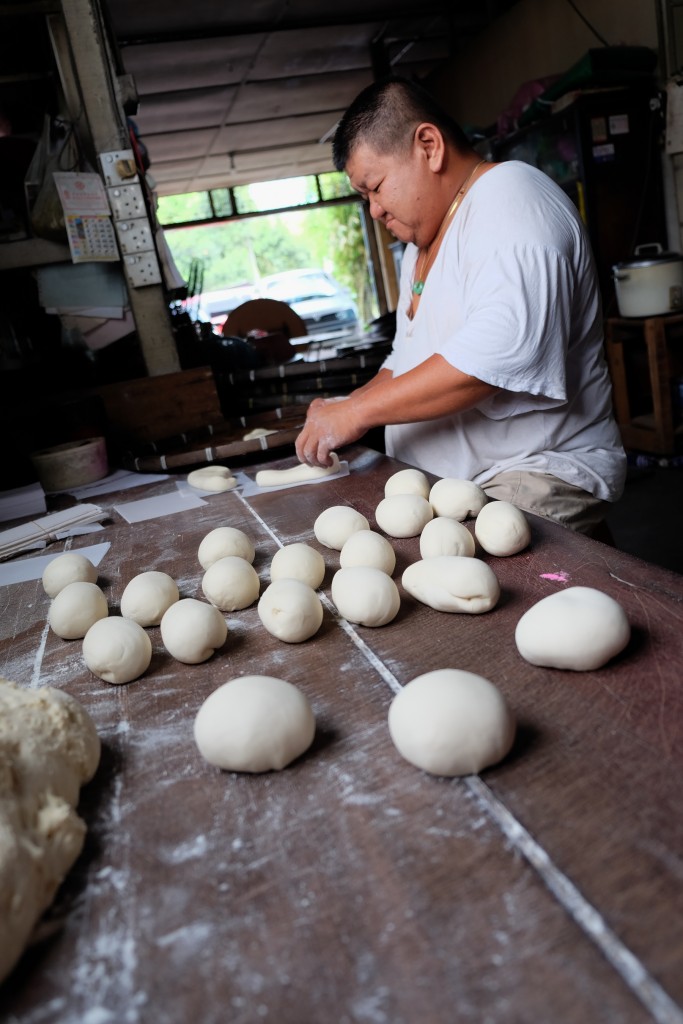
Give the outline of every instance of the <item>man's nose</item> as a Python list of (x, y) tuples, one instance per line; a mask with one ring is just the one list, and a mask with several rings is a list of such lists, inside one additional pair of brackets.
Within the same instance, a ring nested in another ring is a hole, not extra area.
[(373, 219), (378, 220), (383, 216), (385, 212), (383, 207), (378, 203), (376, 199), (373, 198), (369, 200), (369, 209), (370, 215)]

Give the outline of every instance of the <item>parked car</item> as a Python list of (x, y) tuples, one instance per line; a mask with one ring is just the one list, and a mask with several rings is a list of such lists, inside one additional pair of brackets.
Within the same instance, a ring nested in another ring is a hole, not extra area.
[(358, 309), (348, 290), (322, 269), (299, 269), (265, 276), (260, 283), (262, 296), (287, 303), (306, 325), (309, 339), (315, 341), (342, 339), (358, 334), (360, 329)]
[(258, 289), (251, 282), (217, 291), (204, 292), (200, 295), (197, 307), (197, 319), (210, 322), (220, 331), (229, 313), (247, 301), (260, 297)]

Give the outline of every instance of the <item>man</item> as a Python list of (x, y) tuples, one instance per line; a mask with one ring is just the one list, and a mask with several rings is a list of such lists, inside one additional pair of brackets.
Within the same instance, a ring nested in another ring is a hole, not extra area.
[(560, 188), (541, 172), (519, 161), (496, 164), (481, 160), (457, 125), (418, 86), (399, 78), (365, 88), (344, 114), (334, 138), (334, 160), (369, 204), (370, 214), (407, 246), (403, 258), (396, 335), (391, 353), (374, 379), (342, 400), (315, 400), (296, 444), (299, 459), (314, 465), (328, 465), (330, 452), (361, 437), (370, 428), (385, 425), (387, 454), (435, 474), (474, 480), (491, 496), (589, 533), (603, 517), (607, 501), (615, 501), (623, 490), (625, 456), (611, 409), (611, 387), (602, 352), (602, 321), (599, 292), (590, 246), (575, 207)]

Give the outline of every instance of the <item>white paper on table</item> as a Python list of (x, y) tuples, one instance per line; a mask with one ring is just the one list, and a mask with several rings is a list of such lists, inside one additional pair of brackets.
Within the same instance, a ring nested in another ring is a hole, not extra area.
[(143, 521), (197, 508), (205, 505), (206, 501), (197, 495), (189, 494), (180, 494), (177, 490), (162, 495), (114, 506), (113, 507), (127, 522), (134, 523)]
[(255, 480), (240, 471), (234, 474), (242, 488), (242, 496), (247, 497), (256, 494), (262, 494), (295, 487), (321, 484), (348, 475), (350, 471), (348, 462), (340, 460), (338, 472), (309, 480), (287, 482), (276, 486), (261, 487), (256, 484)]
[(0, 521), (10, 521), (28, 515), (34, 516), (46, 511), (45, 493), (40, 483), (35, 483), (0, 492)]
[[(0, 563), (0, 586), (40, 579), (47, 565), (56, 558), (65, 553), (61, 551), (48, 555), (27, 558), (22, 560), (3, 563)], [(93, 565), (98, 566), (111, 546), (110, 542), (103, 543), (76, 549), (76, 553), (83, 555), (91, 561)]]
[(117, 490), (129, 489), (139, 486), (168, 479), (168, 474), (141, 474), (126, 470), (117, 470), (106, 477), (92, 483), (73, 488), (66, 492), (80, 499)]

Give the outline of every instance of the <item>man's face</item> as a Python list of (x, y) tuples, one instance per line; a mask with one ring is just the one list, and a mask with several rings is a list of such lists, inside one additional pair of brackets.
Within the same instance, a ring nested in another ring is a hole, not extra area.
[(402, 242), (413, 242), (419, 246), (425, 246), (432, 240), (431, 229), (431, 217), (426, 224), (424, 213), (429, 210), (429, 197), (427, 168), (418, 148), (414, 144), (406, 152), (387, 154), (378, 152), (367, 143), (359, 143), (354, 149), (345, 169), (352, 187), (368, 202), (370, 215), (375, 219), (382, 221), (388, 230)]

